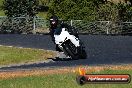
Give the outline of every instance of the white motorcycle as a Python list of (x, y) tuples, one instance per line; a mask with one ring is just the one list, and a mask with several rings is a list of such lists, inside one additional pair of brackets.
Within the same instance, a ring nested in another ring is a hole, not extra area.
[(86, 52), (84, 48), (85, 48), (83, 44), (80, 40), (80, 39), (74, 36), (75, 35), (70, 35), (70, 33), (65, 29), (67, 28), (62, 28), (61, 31), (62, 32), (58, 35), (54, 34), (55, 42), (58, 46), (60, 50), (62, 50), (66, 56), (67, 56), (73, 59), (86, 59), (87, 57), (87, 56)]

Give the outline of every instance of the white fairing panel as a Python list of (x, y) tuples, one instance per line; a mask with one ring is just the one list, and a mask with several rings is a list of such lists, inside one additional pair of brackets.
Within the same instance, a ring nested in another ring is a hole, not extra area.
[(54, 35), (55, 39), (55, 43), (61, 45), (59, 44), (63, 43), (67, 36), (67, 40), (70, 39), (73, 44), (77, 47), (80, 46), (79, 43), (79, 39), (74, 36), (75, 35), (70, 35), (67, 30), (66, 32), (64, 27), (63, 29), (62, 27), (62, 31), (60, 35)]

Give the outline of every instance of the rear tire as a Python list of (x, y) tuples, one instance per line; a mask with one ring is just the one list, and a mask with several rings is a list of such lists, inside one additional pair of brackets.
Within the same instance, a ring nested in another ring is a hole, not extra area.
[(84, 44), (80, 39), (80, 50), (79, 55), (80, 53), (79, 58), (84, 59), (88, 58), (87, 57), (87, 54), (85, 50)]
[(84, 59), (88, 58), (87, 57), (87, 54), (85, 50), (82, 50), (82, 52), (79, 57), (79, 58)]

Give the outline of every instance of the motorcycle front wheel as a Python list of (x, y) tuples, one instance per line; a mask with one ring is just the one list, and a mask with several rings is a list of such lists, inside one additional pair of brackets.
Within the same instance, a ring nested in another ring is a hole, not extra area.
[(79, 59), (79, 55), (73, 53), (71, 49), (70, 49), (68, 44), (65, 44), (63, 47), (68, 54), (70, 56), (72, 57), (70, 58), (77, 60), (75, 59)]

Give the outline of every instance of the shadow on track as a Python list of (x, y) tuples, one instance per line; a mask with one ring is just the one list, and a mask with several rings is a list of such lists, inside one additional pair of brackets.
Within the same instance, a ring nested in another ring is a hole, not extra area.
[(52, 60), (55, 61), (69, 61), (80, 60), (78, 59), (65, 58), (61, 58), (58, 57), (54, 58), (47, 58)]

